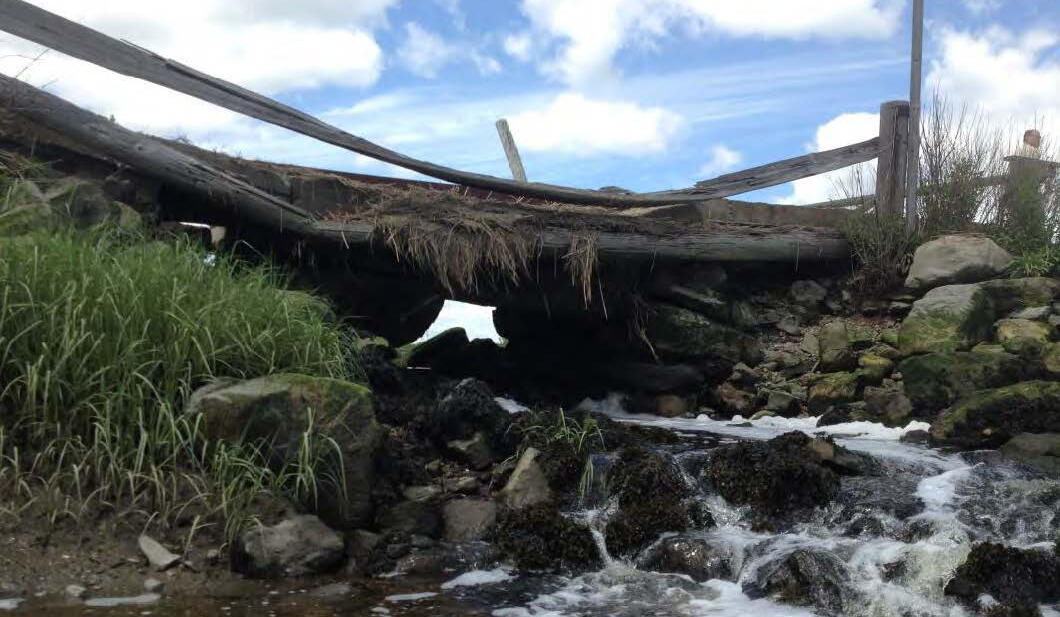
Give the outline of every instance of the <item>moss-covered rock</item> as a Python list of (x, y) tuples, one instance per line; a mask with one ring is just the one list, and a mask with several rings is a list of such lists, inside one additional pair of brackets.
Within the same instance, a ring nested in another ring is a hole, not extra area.
[[(370, 522), (373, 511), (371, 493), (374, 482), (375, 458), (384, 433), (375, 418), (372, 392), (363, 386), (339, 380), (296, 374), (277, 374), (241, 382), (219, 382), (195, 392), (188, 402), (188, 413), (202, 413), (204, 434), (209, 440), (233, 443), (250, 443), (266, 447), (271, 462), (276, 468), (296, 463), (303, 448), (303, 436), (308, 434), (316, 449), (311, 454), (322, 457), (321, 467), (315, 470), (318, 478), (342, 478), (346, 488), (345, 500), (341, 499), (342, 491), (319, 487), (316, 511), (327, 524), (339, 527), (354, 527)], [(338, 452), (330, 445), (332, 441), (339, 446)]]
[(646, 315), (646, 333), (654, 348), (658, 353), (680, 358), (694, 358), (717, 357), (736, 363), (742, 361), (754, 365), (760, 361), (762, 354), (759, 342), (756, 338), (731, 327), (716, 322), (696, 312), (672, 305), (659, 303), (652, 305)]
[(840, 372), (823, 375), (819, 380), (810, 387), (808, 395), (808, 404), (812, 412), (822, 412), (832, 405), (850, 402), (857, 399), (861, 377), (855, 373)]
[(840, 371), (852, 368), (855, 362), (855, 357), (852, 347), (849, 330), (846, 322), (840, 319), (829, 322), (823, 325), (817, 333), (819, 352), (819, 359), (821, 368), (826, 371)]
[(1051, 343), (1043, 348), (1041, 355), (1042, 366), (1046, 376), (1056, 379), (1060, 379), (1060, 343)]
[(540, 504), (516, 511), (506, 511), (501, 514), (496, 533), (496, 541), (498, 546), (518, 568), (525, 570), (541, 570), (561, 572), (574, 572), (595, 569), (601, 565), (601, 559), (595, 542), (589, 529), (563, 516), (552, 504)]
[(981, 284), (949, 285), (933, 289), (922, 298), (914, 303), (913, 308), (902, 323), (899, 332), (899, 349), (905, 355), (928, 352), (965, 350), (989, 338), (996, 313), (994, 300)]
[(858, 358), (859, 371), (864, 379), (864, 383), (876, 385), (880, 384), (884, 378), (888, 377), (893, 372), (895, 364), (893, 360), (867, 352)]
[(925, 417), (950, 405), (961, 398), (979, 390), (1009, 385), (1025, 378), (1028, 374), (1028, 367), (1021, 359), (1011, 354), (972, 351), (968, 352), (949, 352), (931, 353), (906, 359), (900, 363), (899, 370), (903, 376), (905, 392), (921, 417)]
[(1049, 341), (1051, 329), (1047, 324), (1025, 319), (1001, 319), (996, 324), (996, 338), (1006, 351), (1017, 354), (1026, 355), (1037, 354)]
[(981, 286), (994, 302), (999, 315), (1003, 315), (1020, 308), (1047, 305), (1060, 295), (1060, 278), (1040, 277), (1030, 277), (1015, 279), (998, 279), (982, 282)]
[(937, 443), (973, 448), (980, 447), (998, 447), (1016, 434), (1060, 432), (1060, 382), (1044, 381), (1028, 381), (994, 389), (978, 391), (962, 399), (940, 414), (932, 429), (932, 440)]
[(608, 478), (612, 494), (618, 497), (619, 510), (608, 523), (605, 535), (609, 551), (616, 556), (634, 555), (654, 541), (664, 532), (684, 532), (694, 524), (699, 527), (714, 525), (712, 520), (702, 520), (690, 501), (692, 491), (676, 464), (662, 455), (639, 448), (629, 448), (622, 452)]

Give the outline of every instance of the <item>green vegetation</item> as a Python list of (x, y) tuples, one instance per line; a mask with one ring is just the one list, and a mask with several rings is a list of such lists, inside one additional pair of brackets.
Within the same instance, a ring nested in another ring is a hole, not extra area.
[[(943, 95), (936, 93), (923, 121), (920, 175), (917, 205), (919, 224), (916, 230), (906, 228), (904, 218), (874, 212), (865, 216), (851, 217), (844, 230), (850, 239), (859, 267), (857, 279), (866, 295), (876, 295), (902, 285), (912, 253), (918, 245), (941, 235), (957, 233), (982, 233), (988, 235), (1015, 257), (1009, 274), (1014, 277), (1060, 275), (1060, 182), (1031, 163), (1012, 169), (1005, 158), (1019, 149), (1002, 128), (992, 125), (982, 113), (968, 107), (954, 108)], [(846, 197), (869, 194), (874, 183), (865, 181), (863, 170), (857, 170), (840, 188)], [(1043, 160), (1060, 160), (1060, 155), (1043, 146), (1039, 153)]]
[(264, 451), (245, 444), (206, 444), (200, 415), (185, 413), (183, 403), (194, 389), (220, 377), (248, 378), (278, 372), (296, 372), (347, 379), (356, 376), (350, 336), (337, 324), (325, 302), (305, 293), (285, 290), (276, 271), (248, 266), (226, 256), (211, 256), (188, 241), (153, 242), (139, 234), (97, 229), (80, 233), (64, 230), (0, 236), (0, 496), (0, 518), (29, 515), (78, 520), (102, 512), (135, 513), (162, 523), (192, 519), (191, 532), (224, 521), (229, 538), (244, 524), (255, 502), (273, 495), (311, 503), (317, 491), (316, 462), (336, 447), (313, 433), (311, 416), (296, 460), (279, 469), (267, 467)]
[[(577, 460), (582, 465), (577, 488), (578, 500), (584, 500), (592, 486), (594, 479), (594, 467), (591, 460), (591, 454), (605, 449), (603, 432), (598, 421), (589, 415), (580, 420), (569, 416), (561, 409), (557, 412), (534, 412), (517, 428), (524, 436), (523, 447), (530, 445), (549, 452), (557, 459)], [(517, 455), (521, 455), (522, 447)]]

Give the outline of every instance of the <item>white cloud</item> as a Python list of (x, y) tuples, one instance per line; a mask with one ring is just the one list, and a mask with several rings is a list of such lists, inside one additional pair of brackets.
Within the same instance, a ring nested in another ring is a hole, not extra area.
[(439, 35), (427, 30), (414, 21), (405, 24), (406, 37), (397, 51), (398, 58), (406, 69), (416, 75), (427, 78), (435, 78), (444, 66), (462, 60), (467, 60), (473, 63), (481, 75), (495, 74), (501, 71), (501, 65), (497, 60), (464, 43), (451, 43)]
[(522, 32), (524, 33), (513, 34), (506, 36), (503, 41), (503, 46), (506, 53), (519, 61), (526, 62), (530, 61), (532, 57), (532, 41), (530, 33)]
[[(871, 161), (856, 166), (798, 180), (792, 183), (792, 194), (777, 201), (783, 204), (810, 204), (850, 196), (845, 194), (850, 186), (852, 177), (859, 177), (858, 192), (864, 191), (870, 193), (874, 191), (874, 174), (875, 162)], [(814, 141), (808, 148), (811, 153), (833, 149), (870, 139), (879, 134), (879, 114), (865, 113), (846, 113), (838, 116), (817, 128)]]
[[(560, 47), (555, 55), (544, 60), (541, 67), (544, 72), (570, 85), (580, 86), (617, 77), (612, 62), (619, 50), (634, 45), (650, 45), (660, 38), (681, 33), (692, 36), (718, 32), (730, 35), (798, 39), (815, 36), (833, 38), (885, 38), (896, 32), (904, 0), (846, 0), (842, 2), (821, 2), (817, 0), (744, 0), (740, 2), (708, 0), (522, 0), (522, 10), (529, 19), (536, 35), (552, 39)], [(509, 37), (505, 49), (516, 57), (529, 51), (521, 39)]]
[(717, 144), (711, 150), (711, 157), (706, 163), (702, 165), (698, 171), (699, 179), (709, 178), (732, 170), (743, 161), (743, 155), (739, 152), (732, 149), (722, 144)]
[(1053, 32), (1030, 30), (1018, 35), (997, 27), (976, 33), (945, 29), (939, 35), (939, 51), (928, 75), (928, 83), (955, 102), (968, 104), (981, 109), (998, 125), (1018, 130), (1034, 124), (1042, 125), (1045, 133), (1060, 137), (1060, 61), (1055, 54), (1060, 47), (1060, 37)]
[(996, 11), (1001, 5), (1001, 0), (964, 0), (964, 3), (968, 10), (975, 14), (979, 14)]
[[(368, 0), (356, 3), (321, 0), (293, 3), (283, 0), (258, 0), (236, 3), (219, 0), (184, 0), (180, 2), (144, 2), (140, 0), (108, 0), (104, 2), (85, 2), (81, 0), (34, 0), (37, 5), (117, 38), (124, 38), (163, 55), (266, 94), (318, 88), (325, 85), (364, 87), (377, 81), (382, 67), (382, 53), (370, 30), (385, 21), (385, 12), (396, 0)], [(194, 137), (207, 138), (210, 131), (254, 132), (253, 123), (223, 110), (157, 86), (115, 74), (52, 51), (23, 72), (23, 78), (36, 85), (47, 85), (51, 91), (100, 113), (112, 116), (133, 128), (170, 134), (185, 132)], [(26, 68), (27, 62), (19, 56), (35, 56), (41, 48), (12, 36), (0, 38), (0, 72), (13, 76)]]
[(527, 151), (544, 151), (580, 155), (589, 155), (603, 153), (638, 156), (646, 152), (663, 152), (684, 122), (679, 115), (660, 107), (642, 107), (634, 103), (588, 99), (581, 94), (565, 93), (559, 95), (543, 108), (528, 110), (509, 117), (512, 132), (520, 149)]

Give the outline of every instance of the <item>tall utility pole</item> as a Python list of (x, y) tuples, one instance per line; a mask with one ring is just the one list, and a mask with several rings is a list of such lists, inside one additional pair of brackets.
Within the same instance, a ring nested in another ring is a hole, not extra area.
[(921, 137), (921, 106), (924, 0), (913, 0), (910, 92), (910, 108), (908, 150), (907, 161), (906, 206), (907, 229), (912, 230), (918, 226), (917, 196), (919, 177)]

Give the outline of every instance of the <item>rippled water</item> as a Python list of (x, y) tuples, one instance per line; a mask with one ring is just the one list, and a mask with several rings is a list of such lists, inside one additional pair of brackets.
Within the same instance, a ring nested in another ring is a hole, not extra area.
[[(516, 575), (502, 565), (488, 570), (449, 573), (442, 579), (396, 577), (373, 581), (351, 580), (352, 591), (323, 599), (303, 587), (281, 587), (259, 598), (165, 598), (149, 605), (91, 609), (95, 615), (279, 615), (492, 615), (499, 617), (619, 616), (731, 617), (752, 615), (758, 617), (814, 615), (813, 608), (794, 607), (744, 595), (743, 586), (764, 563), (799, 549), (826, 550), (847, 566), (856, 595), (844, 603), (843, 614), (870, 617), (949, 617), (969, 614), (941, 592), (954, 569), (963, 562), (975, 541), (991, 540), (1022, 547), (1051, 545), (1060, 529), (1060, 482), (1000, 460), (992, 453), (955, 454), (896, 441), (906, 429), (889, 429), (863, 423), (830, 426), (827, 431), (847, 448), (873, 454), (887, 469), (882, 478), (844, 478), (838, 504), (817, 510), (812, 518), (777, 534), (753, 532), (748, 509), (731, 507), (720, 498), (705, 492), (702, 497), (718, 526), (697, 533), (731, 555), (736, 580), (698, 583), (685, 576), (641, 570), (632, 563), (609, 558), (601, 533), (596, 534), (606, 565), (602, 570), (573, 578)], [(747, 427), (742, 421), (676, 420), (626, 415), (614, 405), (602, 401), (594, 406), (624, 421), (667, 427), (687, 435), (690, 445), (675, 450), (676, 460), (692, 468), (711, 444), (738, 439), (766, 439), (797, 428), (815, 434), (814, 419), (767, 419)], [(39, 608), (0, 600), (0, 609), (39, 617), (84, 614), (84, 606)], [(888, 513), (888, 504), (916, 498), (923, 504), (918, 514), (903, 520)], [(578, 515), (591, 527), (602, 528), (608, 514), (607, 503)], [(1042, 613), (1048, 617), (1060, 617), (1060, 606), (1045, 606)]]

